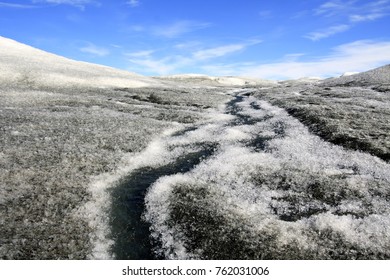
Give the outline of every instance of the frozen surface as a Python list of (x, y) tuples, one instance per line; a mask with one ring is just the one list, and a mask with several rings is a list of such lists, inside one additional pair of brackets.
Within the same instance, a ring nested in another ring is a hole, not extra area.
[[(0, 120), (1, 136), (0, 181), (1, 239), (0, 254), (1, 258), (84, 258), (88, 257), (107, 258), (108, 255), (96, 255), (91, 252), (91, 242), (95, 242), (97, 232), (102, 223), (96, 222), (97, 213), (105, 208), (102, 204), (100, 209), (90, 205), (89, 201), (99, 199), (99, 190), (107, 185), (94, 185), (98, 175), (116, 172), (123, 159), (143, 150), (151, 140), (168, 128), (190, 123), (203, 118), (202, 112), (226, 99), (223, 95), (205, 91), (194, 92), (172, 89), (98, 89), (90, 88), (85, 90), (69, 91), (62, 89), (57, 92), (1, 88), (0, 93)], [(89, 208), (87, 213), (83, 206), (86, 202)]]
[(386, 161), (390, 161), (390, 96), (389, 91), (384, 83), (373, 84), (365, 87), (349, 86), (326, 86), (317, 83), (309, 84), (285, 83), (275, 87), (266, 89), (258, 89), (254, 95), (259, 98), (267, 100), (273, 104), (284, 108), (293, 116), (309, 127), (310, 131), (335, 144), (354, 150), (364, 151), (372, 154)]
[(213, 154), (187, 173), (162, 177), (150, 188), (146, 198), (147, 211), (145, 217), (152, 224), (152, 235), (162, 243), (156, 252), (169, 259), (341, 259), (389, 258), (390, 240), (388, 236), (389, 216), (388, 197), (389, 193), (390, 171), (388, 164), (368, 154), (348, 151), (328, 143), (313, 135), (299, 122), (284, 111), (265, 102), (250, 97), (241, 99), (235, 104), (231, 103), (225, 110), (232, 118), (219, 118), (183, 135), (164, 139), (162, 146), (201, 145), (205, 142), (215, 142), (217, 147)]

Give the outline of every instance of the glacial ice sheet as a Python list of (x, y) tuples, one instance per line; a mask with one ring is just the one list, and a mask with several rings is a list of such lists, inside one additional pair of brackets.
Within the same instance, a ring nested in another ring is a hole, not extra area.
[(390, 171), (389, 164), (369, 154), (347, 150), (324, 141), (308, 132), (307, 128), (294, 118), (288, 115), (284, 110), (254, 98), (239, 96), (208, 122), (181, 134), (172, 134), (161, 140), (165, 155), (160, 153), (154, 160), (174, 159), (178, 151), (207, 142), (217, 143), (218, 148), (213, 155), (205, 159), (189, 172), (161, 177), (149, 189), (145, 199), (146, 207), (144, 218), (151, 223), (152, 236), (162, 244), (155, 253), (168, 259), (388, 259), (390, 255), (390, 210), (388, 206), (390, 197)]

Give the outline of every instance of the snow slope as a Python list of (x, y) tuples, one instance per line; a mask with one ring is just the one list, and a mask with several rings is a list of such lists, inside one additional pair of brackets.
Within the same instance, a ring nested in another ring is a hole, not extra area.
[(390, 64), (372, 70), (352, 75), (344, 75), (338, 78), (334, 78), (323, 81), (323, 85), (328, 86), (366, 86), (382, 84), (390, 84)]
[(0, 36), (0, 83), (11, 85), (23, 85), (29, 87), (63, 87), (85, 87), (89, 86), (100, 87), (138, 87), (155, 85), (159, 85), (155, 80), (136, 74), (107, 67), (84, 62), (79, 62), (39, 50), (34, 48)]

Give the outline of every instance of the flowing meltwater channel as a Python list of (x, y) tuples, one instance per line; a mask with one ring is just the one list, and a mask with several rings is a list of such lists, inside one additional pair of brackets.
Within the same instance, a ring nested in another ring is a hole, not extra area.
[(156, 259), (157, 257), (153, 252), (153, 248), (158, 246), (150, 237), (149, 224), (142, 219), (142, 215), (145, 209), (144, 204), (144, 198), (147, 188), (161, 177), (189, 171), (202, 160), (212, 155), (215, 148), (213, 145), (206, 145), (199, 151), (187, 154), (178, 158), (175, 162), (156, 168), (150, 167), (146, 167), (138, 169), (133, 172), (117, 187), (111, 192), (112, 200), (112, 215), (111, 229), (115, 243), (113, 250), (117, 259), (132, 259), (137, 260)]
[[(151, 238), (150, 229), (150, 224), (143, 219), (143, 214), (145, 210), (145, 204), (144, 200), (147, 189), (161, 177), (188, 172), (202, 161), (210, 157), (216, 150), (218, 146), (216, 143), (208, 142), (196, 143), (196, 151), (179, 156), (175, 161), (165, 165), (157, 167), (143, 167), (135, 170), (129, 175), (121, 180), (118, 186), (113, 189), (110, 194), (112, 198), (111, 215), (111, 221), (110, 225), (112, 238), (114, 240), (113, 251), (116, 259), (125, 259), (142, 260), (158, 259), (162, 258), (154, 253), (155, 249), (161, 246), (157, 241)], [(237, 117), (233, 124), (252, 124), (256, 122), (251, 118), (245, 115), (240, 114), (241, 109), (236, 104), (242, 102), (244, 97), (237, 94), (234, 99), (228, 103), (226, 112)], [(195, 131), (197, 127), (190, 127), (170, 135), (173, 137), (181, 136), (188, 132)]]

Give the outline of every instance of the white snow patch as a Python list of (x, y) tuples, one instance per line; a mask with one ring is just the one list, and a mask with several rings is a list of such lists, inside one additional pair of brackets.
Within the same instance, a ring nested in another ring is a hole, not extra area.
[(359, 72), (347, 72), (343, 73), (340, 77), (345, 77), (350, 76), (361, 73)]

